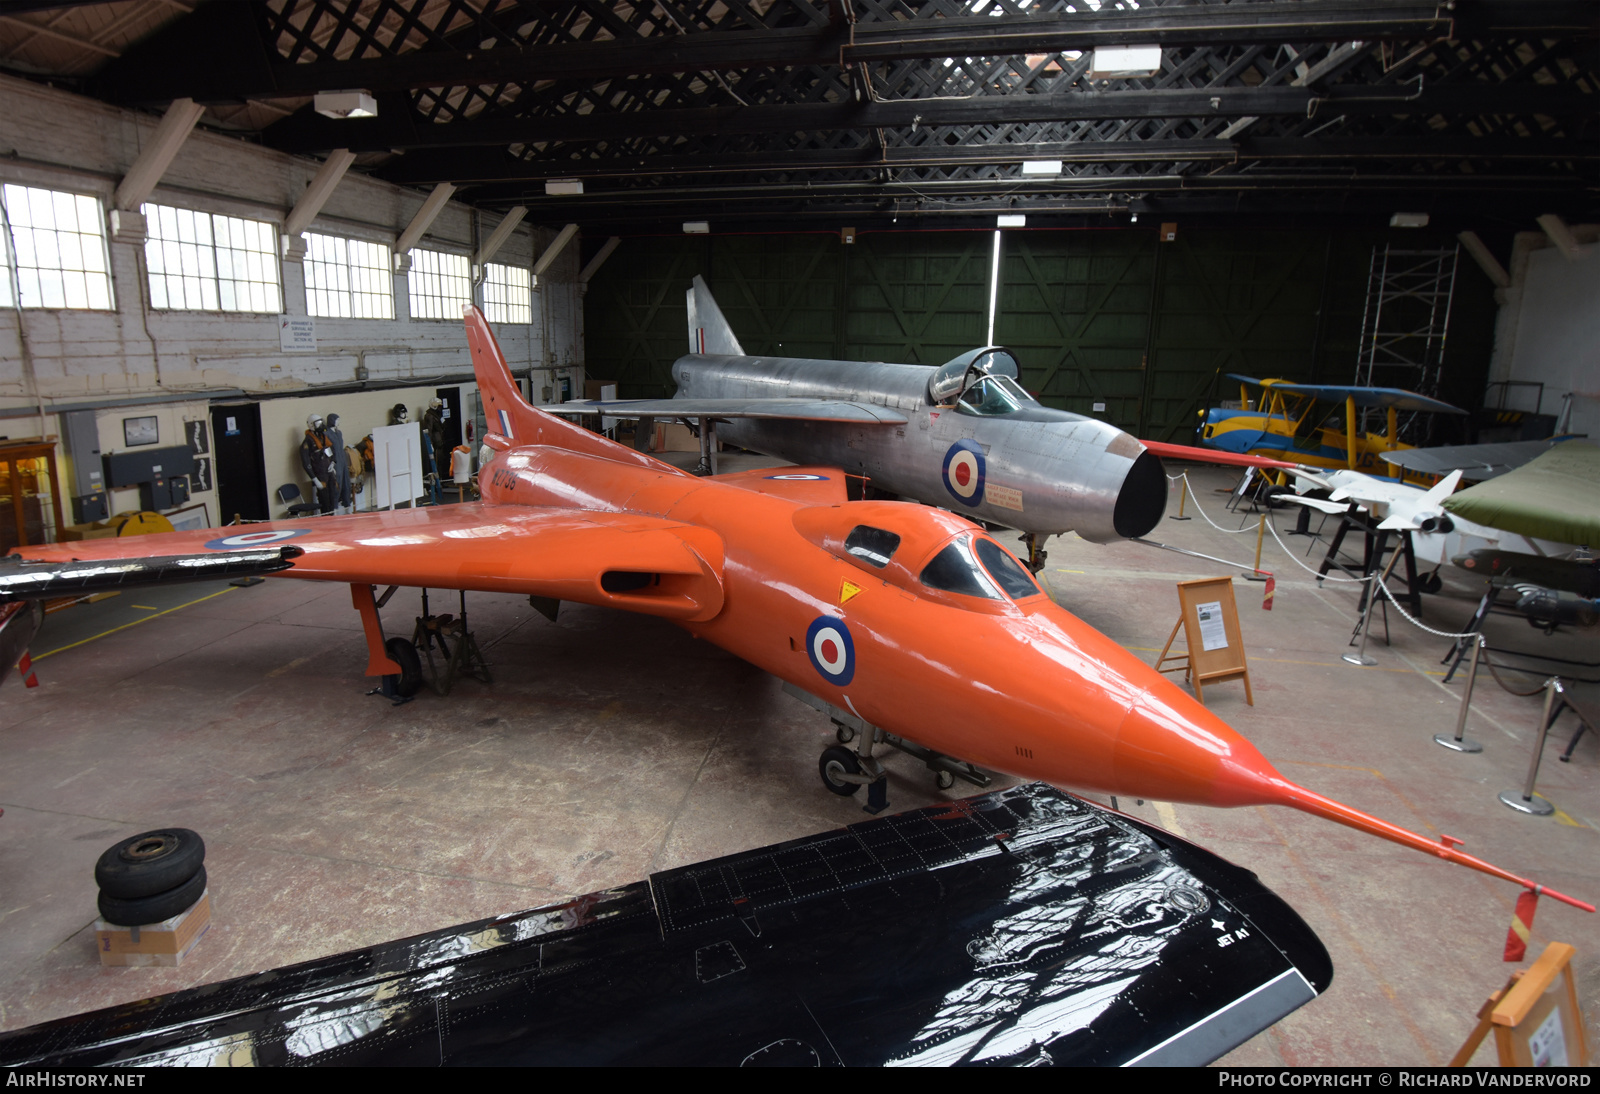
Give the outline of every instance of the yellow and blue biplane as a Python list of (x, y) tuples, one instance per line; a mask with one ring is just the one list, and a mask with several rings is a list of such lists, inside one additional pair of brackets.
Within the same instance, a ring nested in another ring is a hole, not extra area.
[[(1467, 413), (1447, 403), (1404, 389), (1362, 386), (1303, 384), (1229, 374), (1229, 378), (1240, 382), (1240, 406), (1253, 409), (1212, 408), (1204, 413), (1200, 434), (1200, 445), (1225, 452), (1285, 461), (1315, 467), (1356, 469), (1377, 476), (1395, 475), (1380, 454), (1414, 447), (1399, 440), (1398, 416), (1402, 412)], [(1367, 410), (1383, 408), (1383, 433), (1363, 429)], [(1259, 402), (1249, 399), (1249, 386), (1262, 389)]]

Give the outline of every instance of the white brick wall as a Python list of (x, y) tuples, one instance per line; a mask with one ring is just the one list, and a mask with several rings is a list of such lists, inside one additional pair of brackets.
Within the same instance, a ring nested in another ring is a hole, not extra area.
[[(413, 383), (418, 393), (449, 376), (470, 373), (469, 356), (460, 322), (409, 320), (406, 277), (394, 276), (395, 320), (316, 319), (316, 353), (283, 353), (276, 316), (149, 310), (141, 245), (112, 242), (111, 252), (116, 312), (0, 309), (0, 412), (39, 405), (105, 402), (104, 418), (121, 420), (118, 398), (185, 393), (203, 408), (209, 391), (241, 390), (267, 397), (295, 394), (293, 402), (326, 412), (340, 400), (316, 397), (317, 388), (354, 384), (362, 366), (369, 382)], [(116, 184), (132, 165), (160, 119), (0, 75), (0, 180), (96, 195), (108, 211)], [(197, 128), (185, 143), (149, 200), (156, 203), (282, 223), (319, 164)], [(570, 369), (576, 392), (582, 392), (583, 336), (576, 241), (541, 277), (530, 324), (501, 324), (495, 330), (512, 368)], [(428, 194), (368, 178), (353, 167), (338, 186), (309, 230), (393, 243)], [(470, 254), (474, 238), (487, 238), (499, 219), (452, 201), (438, 216), (418, 247)], [(500, 250), (494, 260), (528, 267), (560, 227), (523, 225)], [(302, 267), (288, 261), (281, 264), (287, 314), (306, 315)], [(0, 416), (0, 437), (38, 436), (41, 418)], [(279, 453), (269, 435), (265, 455), (269, 469), (290, 467), (293, 448)], [(44, 433), (61, 432), (54, 414), (45, 414)], [(389, 401), (412, 401), (411, 393), (396, 393)], [(552, 379), (535, 375), (535, 390)]]

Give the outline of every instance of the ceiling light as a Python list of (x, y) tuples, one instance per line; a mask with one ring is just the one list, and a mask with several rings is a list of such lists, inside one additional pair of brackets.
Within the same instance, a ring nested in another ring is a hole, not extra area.
[(319, 91), (314, 98), (314, 108), (317, 113), (336, 119), (375, 117), (377, 113), (377, 105), (371, 93), (365, 90)]
[(1429, 222), (1429, 214), (1414, 212), (1397, 212), (1392, 215), (1390, 221), (1390, 227), (1401, 228), (1417, 228), (1426, 227)]
[(1157, 75), (1161, 67), (1161, 47), (1157, 45), (1143, 46), (1125, 46), (1099, 47), (1094, 50), (1088, 76), (1092, 79), (1141, 78)]
[(1063, 161), (1057, 160), (1049, 160), (1047, 161), (1024, 161), (1021, 166), (1021, 172), (1023, 176), (1060, 176), (1063, 169)]
[(546, 180), (545, 188), (546, 194), (550, 196), (566, 196), (583, 195), (583, 180), (572, 178)]
[(709, 234), (709, 223), (705, 221), (692, 221), (690, 222), (683, 222), (683, 232), (687, 234)]
[(1022, 214), (1002, 214), (997, 217), (997, 228), (1022, 227), (1026, 226), (1026, 215)]

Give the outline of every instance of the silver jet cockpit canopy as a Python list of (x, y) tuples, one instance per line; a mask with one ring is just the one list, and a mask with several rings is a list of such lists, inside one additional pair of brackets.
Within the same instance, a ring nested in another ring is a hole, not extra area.
[(929, 381), (927, 392), (930, 405), (944, 405), (955, 401), (969, 385), (983, 375), (1004, 376), (1015, 379), (1021, 374), (1018, 361), (1008, 349), (998, 346), (987, 346), (965, 352), (936, 369)]

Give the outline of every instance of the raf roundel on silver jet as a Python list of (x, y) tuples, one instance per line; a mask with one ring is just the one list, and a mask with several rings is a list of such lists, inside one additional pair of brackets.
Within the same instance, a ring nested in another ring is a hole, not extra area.
[(1010, 351), (998, 346), (977, 347), (940, 366), (747, 356), (702, 278), (696, 276), (687, 294), (690, 352), (673, 363), (672, 375), (678, 386), (674, 399), (571, 403), (545, 409), (563, 413), (603, 413), (612, 417), (675, 418), (699, 423), (703, 474), (714, 471), (716, 439), (802, 465), (830, 465), (865, 477), (874, 489), (957, 511), (972, 519), (1025, 532), (1031, 567), (1043, 565), (1045, 537), (1072, 531), (1094, 543), (1148, 534), (1164, 514), (1168, 487), (1161, 461), (1134, 437), (1107, 422), (1043, 406), (1020, 386), (1018, 362)]

